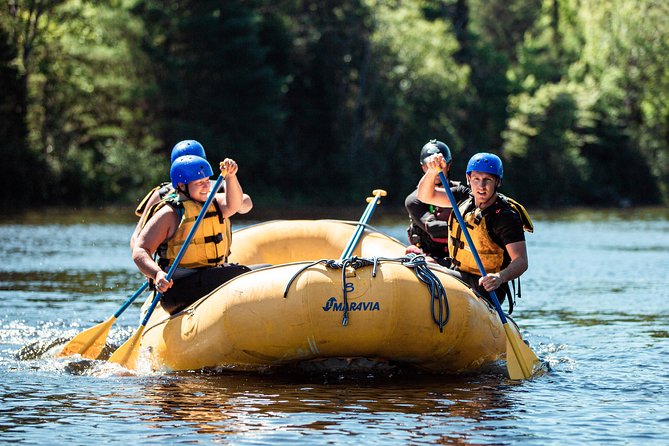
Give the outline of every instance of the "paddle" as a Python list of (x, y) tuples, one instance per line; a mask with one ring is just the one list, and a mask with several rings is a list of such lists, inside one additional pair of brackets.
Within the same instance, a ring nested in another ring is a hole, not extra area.
[(378, 203), (380, 203), (380, 197), (388, 195), (386, 191), (381, 189), (376, 189), (371, 193), (375, 196), (367, 198), (368, 204), (359, 221), (356, 230), (341, 255), (341, 259), (346, 259), (350, 257), (358, 243), (364, 230), (364, 226), (368, 223)]
[[(128, 369), (135, 369), (140, 347), (140, 338), (162, 294), (158, 292), (152, 301), (143, 320), (134, 334), (110, 356), (109, 361), (117, 363)], [(222, 173), (218, 178), (202, 208), (188, 235), (178, 253), (166, 276), (166, 280), (169, 281), (192, 240), (197, 229), (205, 215), (219, 188), (224, 178)]]
[(108, 334), (112, 325), (137, 297), (145, 291), (148, 286), (148, 281), (141, 285), (130, 298), (107, 320), (78, 334), (70, 341), (65, 346), (58, 356), (61, 357), (77, 354), (90, 359), (97, 358), (105, 345)]
[[(539, 366), (540, 362), (537, 356), (511, 328), (494, 291), (489, 291), (489, 295), (492, 297), (493, 303), (504, 327), (507, 339), (507, 347), (506, 352), (507, 364), (507, 368), (510, 378), (516, 380), (531, 377), (534, 371), (535, 366)], [(454, 213), (458, 221), (482, 276), (486, 276), (486, 272), (475, 246), (470, 236), (466, 225), (461, 214), (451, 190), (447, 179), (444, 174), (440, 171), (439, 176), (450, 201)]]

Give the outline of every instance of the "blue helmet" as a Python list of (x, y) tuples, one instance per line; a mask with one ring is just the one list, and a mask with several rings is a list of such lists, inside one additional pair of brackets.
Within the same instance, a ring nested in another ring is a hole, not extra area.
[(206, 159), (206, 155), (203, 146), (198, 142), (194, 140), (184, 140), (177, 143), (173, 148), (171, 154), (171, 164), (178, 158), (182, 156), (191, 155), (200, 157)]
[(178, 158), (173, 162), (170, 171), (170, 177), (174, 188), (177, 189), (178, 183), (188, 184), (189, 183), (204, 178), (208, 178), (214, 174), (211, 167), (207, 160), (199, 156), (187, 155)]
[(450, 163), (452, 160), (451, 153), (449, 147), (444, 143), (435, 139), (432, 139), (422, 147), (420, 154), (420, 164), (423, 165), (428, 157), (432, 155), (437, 153), (441, 153), (444, 158), (446, 163)]
[(472, 171), (483, 172), (498, 176), (501, 180), (503, 177), (503, 165), (501, 160), (497, 155), (483, 152), (485, 153), (478, 153), (471, 157), (467, 165), (466, 174), (469, 175)]

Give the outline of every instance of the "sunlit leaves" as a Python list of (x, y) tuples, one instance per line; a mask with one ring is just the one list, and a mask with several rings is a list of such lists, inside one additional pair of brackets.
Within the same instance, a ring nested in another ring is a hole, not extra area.
[[(580, 203), (607, 204), (657, 202), (659, 189), (669, 198), (669, 2), (658, 0), (236, 0), (225, 1), (93, 0), (13, 1), (0, 12), (0, 21), (9, 42), (1, 59), (12, 93), (2, 96), (1, 109), (24, 113), (28, 131), (3, 133), (26, 140), (32, 154), (41, 156), (39, 179), (46, 185), (44, 198), (77, 202), (119, 199), (132, 188), (148, 186), (166, 176), (166, 151), (180, 137), (198, 137), (214, 157), (232, 155), (242, 162), (243, 172), (262, 172), (247, 188), (286, 202), (347, 203), (362, 190), (383, 186), (390, 177), (397, 188), (396, 200), (416, 184), (416, 153), (428, 138), (441, 138), (451, 145), (457, 173), (475, 150), (498, 151), (509, 165), (505, 189), (528, 192), (526, 199), (545, 205)], [(635, 182), (632, 193), (620, 186)]]

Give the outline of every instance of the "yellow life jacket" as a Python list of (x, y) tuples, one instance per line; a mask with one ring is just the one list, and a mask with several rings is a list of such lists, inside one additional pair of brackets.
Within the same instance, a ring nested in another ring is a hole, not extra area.
[(524, 206), (512, 198), (499, 193), (498, 192), (498, 196), (505, 202), (519, 215), (524, 231), (531, 233), (533, 233), (534, 227), (528, 212), (527, 211)]
[[(213, 200), (210, 206), (197, 229), (189, 245), (179, 263), (179, 267), (192, 269), (209, 268), (225, 263), (229, 255), (232, 235), (230, 222), (228, 218), (224, 218), (217, 201)], [(174, 234), (158, 248), (158, 263), (163, 269), (171, 266), (179, 252), (192, 228), (202, 208), (203, 204), (171, 193), (151, 208), (145, 215), (144, 223), (163, 206), (168, 205), (172, 206), (180, 216), (180, 223)]]
[(158, 192), (161, 199), (170, 194), (174, 193), (174, 189), (170, 182), (164, 182), (159, 185), (152, 188), (140, 202), (135, 210), (135, 214), (139, 217), (143, 215), (146, 210), (148, 201), (156, 190)]
[[(471, 197), (459, 203), (458, 207), (483, 265), (486, 273), (498, 273), (502, 268), (505, 250), (493, 241), (489, 235), (484, 213), (489, 212), (500, 205), (495, 205), (483, 211), (477, 208), (471, 209), (474, 202)], [(452, 264), (460, 270), (473, 274), (481, 275), (474, 256), (467, 242), (459, 223), (452, 213), (449, 223), (449, 254), (452, 259)], [(533, 224), (525, 208), (518, 202), (501, 194), (498, 194), (501, 199), (502, 205), (506, 205), (519, 215), (525, 231), (533, 233)]]

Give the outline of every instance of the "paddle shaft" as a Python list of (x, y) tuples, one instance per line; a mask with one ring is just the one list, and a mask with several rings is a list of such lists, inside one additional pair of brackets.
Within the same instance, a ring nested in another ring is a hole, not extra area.
[(136, 298), (146, 290), (149, 284), (148, 282), (144, 282), (135, 292), (132, 296), (126, 300), (126, 301), (116, 312), (113, 316), (116, 319), (133, 303)]
[(363, 225), (368, 221), (367, 217), (373, 204), (374, 200), (373, 200), (368, 203), (357, 225), (353, 235), (349, 241), (348, 241), (347, 245), (342, 253), (341, 258), (344, 259), (350, 256), (355, 247), (354, 242), (357, 246), (357, 241), (361, 233), (360, 229), (365, 227)]
[(364, 230), (364, 226), (368, 223), (380, 199), (380, 197), (384, 195), (384, 191), (378, 190), (374, 190), (374, 195), (371, 199), (359, 221), (353, 236), (349, 241), (341, 256), (341, 259), (345, 259), (351, 256)]
[[(209, 195), (202, 208), (198, 216), (177, 255), (166, 276), (166, 280), (170, 280), (194, 236), (196, 231), (207, 212), (207, 210), (211, 204), (223, 180), (223, 175), (221, 174), (212, 188)], [(150, 317), (161, 297), (163, 293), (158, 292), (154, 298), (140, 326), (146, 326)]]

